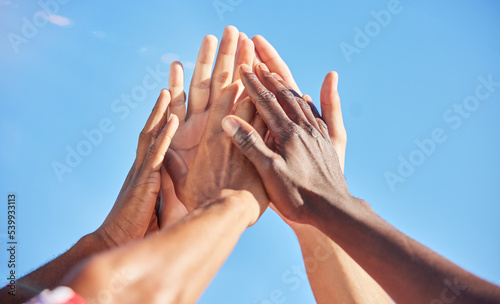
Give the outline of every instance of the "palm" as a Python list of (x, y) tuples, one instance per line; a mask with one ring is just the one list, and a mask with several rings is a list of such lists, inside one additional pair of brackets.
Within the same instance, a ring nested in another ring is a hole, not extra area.
[[(170, 111), (179, 117), (180, 122), (179, 127), (173, 139), (170, 147), (184, 162), (188, 169), (193, 164), (208, 118), (208, 114), (211, 106), (219, 97), (227, 86), (239, 78), (239, 74), (233, 72), (242, 64), (252, 65), (255, 55), (253, 43), (245, 34), (239, 33), (237, 29), (230, 26), (225, 29), (219, 48), (216, 62), (217, 38), (210, 35), (204, 38), (200, 49), (190, 85), (188, 102), (186, 108), (186, 96), (184, 86), (184, 74), (182, 65), (178, 62), (172, 62), (169, 77), (169, 89), (172, 95), (172, 102), (170, 106)], [(163, 227), (162, 223), (169, 224), (187, 213), (185, 208), (175, 195), (172, 182), (166, 171), (162, 170), (161, 204), (160, 213), (160, 226)], [(215, 65), (212, 73), (212, 67), (215, 60)]]
[(204, 130), (208, 116), (208, 110), (201, 113), (193, 114), (191, 118), (181, 126), (172, 140), (171, 149), (177, 152), (177, 153), (184, 161), (188, 167), (190, 167), (196, 155), (202, 134)]

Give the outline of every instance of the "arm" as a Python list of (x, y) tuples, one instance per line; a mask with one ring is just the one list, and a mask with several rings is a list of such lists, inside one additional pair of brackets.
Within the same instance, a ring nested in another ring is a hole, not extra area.
[(269, 149), (261, 139), (253, 135), (252, 127), (237, 117), (228, 117), (234, 127), (225, 131), (233, 138), (233, 142), (255, 165), (264, 183), (267, 193), (282, 215), (293, 221), (313, 225), (338, 244), (383, 287), (397, 303), (498, 303), (500, 299), (500, 288), (468, 272), (397, 230), (378, 216), (365, 201), (354, 198), (349, 192), (340, 165), (338, 157), (328, 136), (328, 128), (314, 113), (300, 98), (296, 97), (277, 79), (273, 77), (264, 69), (257, 69), (257, 76), (250, 71), (248, 67), (242, 67), (242, 79), (246, 89), (269, 128), (270, 135), (275, 143), (274, 150)]
[(62, 278), (67, 272), (81, 261), (97, 253), (107, 249), (106, 244), (94, 234), (90, 234), (83, 237), (70, 249), (52, 261), (23, 277), (17, 281), (16, 288), (16, 292), (14, 296), (8, 294), (10, 288), (9, 284), (0, 291), (0, 300), (8, 300), (8, 303), (24, 303), (45, 289), (51, 289), (56, 287)]
[(69, 250), (49, 263), (25, 276), (19, 280), (17, 285), (18, 289), (14, 297), (8, 294), (9, 286), (4, 287), (1, 291), (0, 300), (5, 300), (9, 299), (9, 303), (22, 303), (28, 300), (45, 289), (51, 289), (57, 286), (63, 276), (79, 262), (95, 254), (126, 243), (132, 240), (142, 238), (147, 234), (159, 230), (158, 219), (155, 206), (161, 183), (160, 168), (163, 160), (162, 156), (168, 148), (171, 139), (178, 125), (177, 117), (173, 116), (168, 121), (166, 113), (170, 100), (170, 94), (167, 90), (163, 90), (140, 136), (136, 158), (114, 205), (104, 222), (96, 231), (82, 238)]
[[(253, 103), (248, 99), (244, 99), (234, 108), (234, 103), (239, 97), (240, 85), (233, 84), (225, 88), (210, 109), (206, 127), (201, 138), (198, 150), (191, 166), (187, 167), (182, 157), (172, 150), (167, 153), (164, 165), (171, 176), (177, 195), (190, 213), (185, 219), (163, 230), (157, 235), (93, 260), (72, 278), (68, 279), (67, 284), (88, 300), (93, 300), (104, 292), (112, 303), (194, 303), (227, 257), (245, 228), (253, 224), (267, 207), (268, 199), (255, 167), (232, 145), (231, 140), (222, 129), (221, 120), (234, 109), (234, 113), (244, 121), (252, 122), (257, 131), (258, 136), (263, 134), (264, 123), (261, 117), (256, 115)], [(115, 292), (116, 276), (123, 278), (119, 291)]]
[(218, 198), (205, 203), (179, 222), (155, 235), (122, 248), (95, 257), (66, 279), (65, 285), (70, 287), (92, 304), (104, 292), (108, 297), (108, 303), (195, 303), (216, 272), (227, 258), (243, 232), (259, 215), (257, 202), (249, 192), (225, 190)]
[[(299, 241), (308, 278), (317, 303), (392, 303), (392, 301), (384, 290), (339, 246), (335, 242), (313, 226), (297, 223), (283, 218), (288, 225), (293, 229)], [(342, 171), (344, 167), (345, 152), (347, 139), (340, 106), (340, 100), (337, 88), (338, 84), (338, 75), (334, 71), (327, 74), (323, 83), (320, 96), (322, 115), (328, 128), (328, 134), (338, 156)], [(288, 67), (270, 43), (261, 36), (254, 36), (253, 40), (257, 52), (262, 62), (286, 84), (290, 84), (288, 88), (300, 92)], [(308, 95), (302, 96), (308, 103), (313, 104), (312, 100)]]

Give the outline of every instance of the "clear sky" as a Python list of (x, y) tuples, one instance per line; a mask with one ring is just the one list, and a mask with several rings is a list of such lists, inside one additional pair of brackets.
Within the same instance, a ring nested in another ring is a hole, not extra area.
[[(500, 3), (494, 0), (420, 1), (288, 1), (236, 0), (134, 1), (0, 0), (0, 237), (0, 277), (5, 280), (7, 259), (5, 247), (7, 194), (14, 191), (18, 196), (18, 272), (26, 273), (65, 251), (81, 237), (97, 228), (111, 208), (133, 160), (138, 136), (161, 88), (167, 86), (167, 77), (160, 75), (158, 87), (152, 90), (140, 89), (149, 69), (167, 71), (169, 62), (178, 58), (184, 63), (189, 81), (202, 37), (212, 33), (220, 38), (225, 25), (234, 25), (250, 36), (262, 34), (275, 46), (289, 65), (302, 91), (318, 102), (320, 86), (326, 73), (335, 69), (340, 75), (340, 91), (348, 139), (345, 173), (351, 193), (368, 201), (379, 214), (399, 229), (477, 275), (500, 285), (500, 141)], [(314, 303), (308, 282), (302, 276), (303, 265), (299, 248), (293, 232), (269, 209), (257, 224), (246, 231), (232, 254), (202, 297), (199, 303), (268, 303), (272, 293), (282, 293), (282, 303)], [(53, 169), (53, 162), (66, 163), (67, 148), (76, 149), (86, 138), (83, 132), (98, 128), (102, 119), (110, 120), (114, 129), (95, 144), (70, 172), (58, 178)], [(118, 111), (112, 105), (124, 95), (142, 93), (144, 100), (134, 109)]]

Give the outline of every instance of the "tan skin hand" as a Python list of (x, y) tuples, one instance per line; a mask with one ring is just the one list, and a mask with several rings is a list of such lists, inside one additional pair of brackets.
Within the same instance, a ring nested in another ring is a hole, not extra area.
[(156, 203), (161, 183), (160, 170), (164, 155), (178, 126), (178, 118), (173, 114), (168, 120), (167, 109), (171, 100), (169, 90), (162, 90), (155, 106), (139, 138), (136, 158), (114, 205), (108, 216), (100, 227), (93, 233), (106, 243), (109, 248), (122, 245), (132, 240), (144, 237), (149, 232), (159, 231), (156, 208)]
[[(242, 89), (240, 84), (235, 83), (227, 87), (223, 93), (211, 108), (207, 125), (202, 137), (197, 154), (190, 169), (185, 165), (179, 155), (173, 150), (168, 151), (165, 164), (169, 172), (176, 172), (173, 179), (177, 195), (189, 211), (199, 208), (202, 203), (218, 197), (223, 190), (245, 190), (253, 194), (261, 207), (256, 212), (255, 221), (267, 206), (268, 200), (259, 175), (249, 160), (232, 144), (231, 139), (223, 130), (221, 124), (222, 119), (230, 113), (239, 94)], [(255, 115), (255, 108), (250, 99), (245, 99), (236, 105), (235, 115), (248, 123), (252, 122), (258, 134), (263, 134), (266, 130), (265, 123), (259, 115)]]
[[(202, 41), (190, 86), (188, 100), (186, 109), (186, 95), (184, 91), (184, 71), (180, 62), (173, 62), (170, 67), (169, 86), (172, 96), (170, 111), (179, 117), (180, 123), (178, 130), (172, 141), (171, 147), (183, 161), (187, 167), (191, 167), (199, 147), (201, 137), (206, 125), (210, 108), (216, 99), (229, 84), (239, 78), (238, 68), (243, 64), (253, 64), (255, 52), (253, 42), (243, 33), (239, 33), (235, 27), (229, 25), (224, 31), (216, 60), (217, 38), (211, 35), (206, 36)], [(162, 177), (160, 213), (160, 227), (166, 227), (185, 216), (188, 212), (185, 207), (175, 195), (172, 180), (163, 166), (161, 170)], [(215, 68), (211, 71), (215, 60)], [(239, 96), (238, 101), (245, 97)]]

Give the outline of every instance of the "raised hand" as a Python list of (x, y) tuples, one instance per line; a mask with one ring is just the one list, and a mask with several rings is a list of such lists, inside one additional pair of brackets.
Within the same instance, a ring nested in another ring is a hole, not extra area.
[(171, 100), (170, 91), (162, 90), (154, 108), (141, 133), (139, 139), (136, 158), (114, 205), (104, 222), (96, 231), (95, 235), (101, 239), (110, 247), (119, 246), (132, 240), (144, 237), (147, 231), (154, 231), (159, 230), (157, 214), (155, 207), (161, 183), (160, 169), (162, 165), (163, 159), (178, 126), (178, 119), (175, 115), (167, 116), (167, 109)]
[[(205, 128), (211, 106), (228, 84), (239, 78), (239, 72), (234, 72), (243, 64), (252, 65), (255, 57), (253, 42), (243, 33), (239, 33), (235, 27), (229, 25), (224, 31), (213, 73), (212, 68), (215, 59), (217, 47), (217, 38), (211, 35), (205, 37), (200, 48), (189, 90), (188, 102), (186, 110), (186, 95), (184, 91), (184, 75), (183, 68), (180, 62), (171, 63), (169, 78), (169, 86), (172, 96), (170, 111), (179, 117), (180, 121), (179, 129), (173, 139), (171, 147), (189, 169), (197, 152), (201, 137)], [(162, 171), (162, 177), (160, 215), (160, 226), (165, 227), (186, 215), (187, 211), (183, 204), (176, 197), (171, 179), (163, 166)], [(238, 99), (238, 101), (244, 98), (243, 93)]]
[[(177, 195), (189, 211), (202, 207), (204, 203), (208, 202), (218, 197), (226, 190), (244, 190), (252, 194), (259, 203), (259, 206), (255, 206), (255, 221), (267, 206), (268, 200), (259, 175), (249, 160), (232, 144), (231, 139), (224, 132), (221, 125), (222, 119), (230, 113), (239, 94), (242, 89), (241, 84), (236, 83), (227, 87), (213, 105), (210, 111), (207, 125), (201, 139), (197, 154), (191, 166), (187, 166), (179, 155), (173, 150), (169, 148), (164, 165), (171, 174), (175, 187)], [(237, 117), (248, 124), (253, 122), (256, 131), (256, 136), (263, 136), (266, 131), (265, 124), (260, 115), (256, 115), (255, 108), (251, 100), (247, 98), (238, 103), (234, 112)]]
[(301, 98), (294, 95), (292, 91), (270, 73), (265, 65), (259, 63), (256, 76), (246, 65), (241, 68), (241, 76), (247, 92), (256, 105), (257, 109), (269, 128), (269, 138), (273, 141), (275, 152), (268, 148), (264, 142), (256, 133), (250, 125), (236, 117), (227, 117), (225, 123), (235, 128), (225, 130), (232, 136), (234, 142), (240, 149), (254, 164), (263, 180), (267, 192), (271, 200), (284, 217), (296, 222), (309, 223), (315, 215), (321, 214), (332, 200), (339, 201), (350, 196), (343, 176), (338, 157), (332, 144), (328, 130), (328, 126), (316, 115), (309, 104)]

